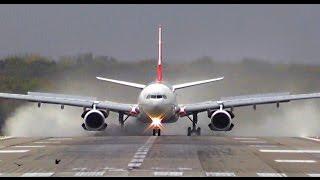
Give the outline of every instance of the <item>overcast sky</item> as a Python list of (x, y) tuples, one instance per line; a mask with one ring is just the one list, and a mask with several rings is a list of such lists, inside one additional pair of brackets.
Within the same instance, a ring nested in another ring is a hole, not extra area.
[(55, 58), (62, 55), (74, 55), (80, 53), (91, 52), (95, 55), (107, 55), (126, 60), (133, 60), (157, 57), (157, 25), (161, 23), (164, 27), (164, 56), (166, 61), (188, 60), (205, 56), (210, 56), (216, 60), (227, 61), (236, 61), (245, 58), (256, 58), (271, 61), (283, 62), (320, 63), (320, 5), (178, 5), (50, 5), (2, 5), (0, 7), (0, 56), (5, 56), (16, 53), (37, 53)]

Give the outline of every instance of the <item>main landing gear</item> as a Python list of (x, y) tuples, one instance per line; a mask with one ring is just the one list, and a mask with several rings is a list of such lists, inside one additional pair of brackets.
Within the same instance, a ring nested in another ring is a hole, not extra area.
[(130, 116), (131, 115), (126, 115), (125, 119), (124, 117), (124, 113), (119, 113), (119, 123), (121, 127), (121, 129), (124, 129), (124, 123)]
[(198, 113), (194, 113), (192, 114), (193, 116), (192, 120), (189, 116), (187, 116), (192, 123), (192, 127), (188, 127), (187, 132), (187, 136), (191, 136), (193, 134), (199, 136), (201, 135), (201, 129), (200, 127), (196, 127), (198, 121), (197, 114)]
[[(161, 129), (157, 128), (154, 128), (153, 131), (153, 136), (159, 136), (161, 135)], [(158, 135), (156, 135), (156, 134), (157, 134)]]

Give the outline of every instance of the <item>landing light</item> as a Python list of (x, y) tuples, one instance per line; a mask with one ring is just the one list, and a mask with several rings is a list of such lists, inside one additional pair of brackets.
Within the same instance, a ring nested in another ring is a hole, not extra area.
[(149, 129), (151, 128), (152, 129), (161, 129), (162, 130), (164, 128), (161, 122), (162, 119), (160, 118), (151, 118), (152, 122), (145, 130), (144, 132), (145, 132)]
[(153, 127), (159, 127), (159, 129), (161, 125), (162, 127), (161, 120), (162, 119), (155, 118), (151, 120), (153, 121), (152, 122), (150, 126)]

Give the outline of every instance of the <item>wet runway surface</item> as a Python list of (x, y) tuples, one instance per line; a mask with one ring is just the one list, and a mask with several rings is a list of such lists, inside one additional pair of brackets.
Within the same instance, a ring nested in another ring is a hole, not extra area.
[(179, 136), (162, 136), (158, 137), (140, 136), (106, 136), (104, 137), (72, 137), (22, 138), (0, 138), (0, 176), (270, 176), (320, 176), (320, 140), (315, 138), (291, 137), (226, 137), (204, 136), (197, 137)]

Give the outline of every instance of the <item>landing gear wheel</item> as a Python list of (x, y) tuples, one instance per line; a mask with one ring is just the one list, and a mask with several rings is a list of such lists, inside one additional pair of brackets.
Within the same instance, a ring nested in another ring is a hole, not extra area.
[(196, 131), (196, 133), (199, 137), (201, 134), (201, 128), (199, 126)]
[(191, 127), (188, 127), (187, 132), (187, 136), (191, 136)]
[(153, 136), (156, 136), (156, 129), (153, 129)]
[(161, 134), (161, 129), (158, 129), (158, 136), (162, 135)]

